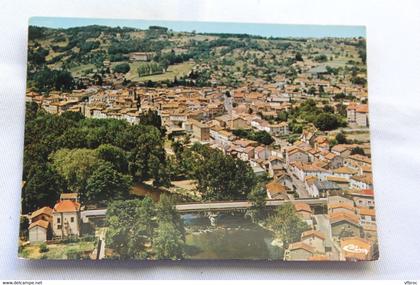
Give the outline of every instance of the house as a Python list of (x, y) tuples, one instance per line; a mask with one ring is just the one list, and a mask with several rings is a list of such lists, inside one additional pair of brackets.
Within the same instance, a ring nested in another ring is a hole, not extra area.
[(337, 185), (343, 190), (345, 190), (349, 188), (349, 183), (350, 183), (348, 179), (340, 177), (334, 176), (327, 176), (326, 179), (326, 181), (334, 182)]
[(242, 117), (236, 116), (227, 115), (223, 115), (215, 118), (215, 120), (219, 122), (220, 126), (231, 130), (240, 129), (248, 129), (250, 126), (247, 120), (243, 119)]
[(51, 222), (52, 215), (52, 211), (54, 211), (49, 207), (43, 207), (33, 212), (30, 217), (30, 223), (33, 223), (39, 220), (43, 220), (46, 221)]
[(372, 174), (365, 174), (363, 175), (355, 175), (350, 178), (350, 188), (355, 189), (369, 189), (373, 188)]
[(309, 245), (314, 248), (317, 253), (325, 253), (325, 236), (322, 232), (315, 230), (310, 230), (302, 233), (301, 237), (301, 241)]
[(313, 183), (308, 187), (307, 186), (308, 191), (312, 197), (326, 197), (333, 191), (337, 191), (341, 190), (340, 186), (333, 182), (326, 180), (324, 181), (316, 181)]
[(365, 207), (358, 207), (357, 210), (357, 212), (360, 218), (360, 222), (362, 226), (367, 225), (376, 225), (376, 217), (375, 210), (371, 208)]
[(312, 211), (309, 205), (305, 203), (301, 202), (299, 202), (294, 204), (295, 210), (296, 210), (296, 214), (305, 220), (311, 220), (312, 215)]
[(374, 194), (373, 189), (362, 189), (364, 190), (356, 191), (355, 191), (349, 194), (352, 196), (356, 206), (359, 207), (363, 207), (374, 208), (375, 204), (374, 199)]
[(328, 212), (329, 214), (338, 213), (344, 213), (355, 214), (356, 209), (352, 204), (346, 203), (328, 203)]
[(260, 166), (259, 164), (255, 163), (251, 163), (251, 167), (254, 173), (257, 177), (261, 177), (265, 175), (266, 175), (266, 173), (265, 169)]
[(345, 165), (351, 168), (356, 169), (360, 168), (362, 166), (371, 166), (371, 159), (368, 157), (364, 155), (358, 154), (354, 154), (349, 156), (344, 160), (344, 165)]
[(222, 129), (212, 128), (209, 133), (211, 138), (213, 139), (215, 143), (219, 145), (224, 149), (229, 147), (230, 145), (231, 147), (232, 142), (235, 138), (235, 136), (230, 132)]
[(318, 177), (316, 178), (321, 181), (326, 180), (326, 177), (331, 175), (330, 174), (329, 170), (327, 170), (319, 166), (315, 163), (310, 164), (306, 163), (296, 162), (294, 162), (290, 164), (292, 171), (302, 182), (305, 181), (305, 177), (310, 176)]
[(75, 235), (76, 236), (80, 236), (80, 203), (70, 200), (62, 200), (55, 205), (52, 212), (53, 220), (53, 232), (54, 236), (61, 238), (65, 238), (66, 237)]
[(277, 182), (274, 181), (267, 184), (266, 185), (266, 189), (267, 195), (269, 199), (280, 199), (285, 200), (283, 199), (287, 198), (287, 188), (283, 185)]
[(269, 124), (268, 129), (269, 127), (268, 133), (275, 136), (284, 136), (289, 134), (289, 130), (288, 123), (286, 122), (280, 122), (282, 123), (274, 124)]
[(286, 149), (285, 152), (286, 162), (288, 166), (290, 163), (298, 161), (299, 162), (306, 163), (310, 162), (310, 160), (309, 156), (305, 151), (300, 148), (293, 146), (291, 147)]
[(369, 126), (368, 105), (366, 104), (361, 104), (351, 103), (347, 108), (347, 121), (351, 126), (351, 124), (356, 125), (360, 127), (367, 127)]
[(270, 152), (267, 146), (257, 146), (254, 151), (255, 157), (255, 159), (259, 159), (266, 160), (270, 157)]
[(353, 206), (354, 204), (355, 203), (351, 200), (342, 196), (334, 195), (328, 197), (328, 204), (347, 204)]
[(283, 167), (282, 160), (276, 157), (271, 157), (269, 158), (268, 167), (268, 172), (271, 177), (274, 177), (276, 174), (277, 173), (283, 169)]
[(191, 119), (193, 137), (200, 141), (208, 141), (210, 138), (210, 130), (209, 126), (198, 121), (193, 119)]
[(342, 212), (334, 213), (329, 214), (332, 235), (336, 237), (351, 236), (356, 236), (361, 237), (361, 230), (359, 217), (355, 214), (346, 213)]
[(298, 242), (290, 244), (289, 245), (287, 249), (284, 254), (284, 260), (291, 261), (289, 260), (298, 261), (304, 261), (308, 260), (308, 258), (314, 255), (315, 251), (315, 249), (311, 246), (306, 243), (302, 242)]
[(351, 151), (354, 147), (353, 145), (345, 144), (337, 144), (331, 148), (331, 152), (344, 158), (350, 156), (351, 152)]
[(362, 225), (363, 229), (363, 234), (364, 232), (363, 238), (364, 238), (372, 242), (372, 243), (376, 243), (377, 241), (377, 228), (376, 224), (366, 224), (366, 223)]
[(149, 61), (153, 58), (154, 54), (153, 52), (131, 52), (133, 53), (129, 53), (129, 61)]
[(368, 104), (360, 104), (356, 109), (356, 125), (362, 127), (368, 127), (369, 125)]
[(30, 223), (28, 228), (29, 234), (29, 240), (31, 243), (40, 242), (44, 242), (50, 238), (51, 232), (52, 211), (54, 211), (49, 207), (43, 207), (33, 212), (30, 217)]
[(29, 225), (29, 242), (33, 243), (40, 242), (44, 242), (48, 240), (48, 234), (50, 226), (50, 222), (41, 219), (34, 222)]
[(348, 179), (350, 179), (354, 174), (355, 176), (358, 172), (355, 170), (345, 166), (338, 168), (332, 170), (332, 175), (338, 177)]
[(372, 243), (368, 240), (358, 237), (348, 237), (340, 239), (341, 255), (341, 259), (348, 261), (357, 261), (372, 260), (373, 250)]
[(314, 145), (315, 149), (317, 149), (321, 151), (329, 151), (329, 142), (326, 136), (317, 136), (314, 140)]

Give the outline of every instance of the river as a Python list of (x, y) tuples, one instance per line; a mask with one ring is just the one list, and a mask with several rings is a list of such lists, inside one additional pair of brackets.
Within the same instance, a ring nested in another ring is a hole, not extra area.
[[(273, 237), (273, 233), (250, 221), (248, 218), (244, 217), (244, 213), (236, 212), (232, 212), (219, 215), (214, 226), (211, 225), (210, 220), (205, 214), (185, 214), (181, 215), (187, 231), (186, 238), (186, 259), (253, 259), (274, 260), (283, 258), (283, 253), (281, 248), (272, 245)], [(153, 187), (139, 183), (132, 188), (132, 193), (138, 196), (150, 196), (156, 203), (158, 200), (162, 191)]]
[(189, 214), (181, 215), (187, 230), (186, 241), (186, 259), (254, 259), (271, 260), (282, 259), (283, 255), (282, 249), (271, 244), (273, 240), (273, 233), (265, 229), (245, 218), (243, 213), (230, 213), (219, 216), (215, 225), (211, 226), (209, 218), (199, 214)]

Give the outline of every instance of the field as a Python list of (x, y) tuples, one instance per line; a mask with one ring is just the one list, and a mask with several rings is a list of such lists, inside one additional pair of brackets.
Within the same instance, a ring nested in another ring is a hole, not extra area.
[(65, 243), (51, 244), (47, 245), (48, 251), (43, 253), (40, 252), (40, 244), (33, 244), (25, 246), (19, 256), (29, 259), (68, 259), (68, 255), (78, 255), (83, 256), (88, 252), (92, 252), (95, 247), (95, 242), (89, 241), (83, 241), (81, 242), (69, 243)]
[(129, 64), (130, 66), (130, 71), (126, 74), (126, 79), (134, 81), (144, 82), (149, 80), (156, 81), (173, 80), (175, 76), (178, 78), (182, 76), (187, 75), (191, 70), (194, 64), (191, 62), (186, 62), (179, 64), (171, 65), (165, 73), (147, 76), (138, 77), (137, 69), (142, 62), (134, 62)]
[(84, 71), (86, 71), (90, 69), (94, 69), (95, 67), (95, 65), (93, 64), (87, 64), (83, 65), (79, 65), (70, 69), (71, 72), (73, 76), (80, 76), (82, 75)]

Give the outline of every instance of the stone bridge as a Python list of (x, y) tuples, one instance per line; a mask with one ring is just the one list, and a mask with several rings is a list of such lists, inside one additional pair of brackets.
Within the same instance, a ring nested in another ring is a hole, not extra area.
[[(214, 201), (212, 202), (201, 203), (199, 202), (195, 203), (177, 204), (175, 209), (180, 213), (200, 213), (198, 212), (209, 213), (214, 212), (218, 213), (226, 211), (245, 211), (252, 206), (252, 202), (246, 201)], [(286, 200), (266, 200), (266, 208), (272, 207), (279, 206), (286, 203), (305, 203), (311, 206), (312, 208), (327, 205), (327, 198), (320, 198), (318, 199), (308, 199)], [(106, 209), (97, 209), (93, 210), (89, 210), (81, 211), (81, 218), (84, 223), (88, 222), (92, 219), (104, 219), (106, 215)]]
[[(183, 213), (204, 212), (213, 211), (222, 212), (220, 211), (242, 210), (246, 210), (252, 206), (252, 202), (248, 201), (223, 201), (219, 202), (197, 203), (181, 204), (175, 205), (178, 212)], [(321, 198), (319, 199), (309, 199), (287, 200), (270, 200), (266, 201), (266, 207), (272, 207), (279, 206), (288, 202), (293, 203), (306, 203), (312, 207), (317, 206), (322, 206), (327, 204), (327, 198)]]

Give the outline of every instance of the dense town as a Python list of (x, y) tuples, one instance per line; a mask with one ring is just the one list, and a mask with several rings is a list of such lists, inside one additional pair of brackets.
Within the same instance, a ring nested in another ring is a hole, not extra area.
[[(197, 148), (197, 144), (246, 164), (263, 190), (263, 204), (265, 219), (257, 219), (256, 223), (275, 234), (273, 244), (285, 249), (279, 258), (285, 260), (310, 260), (315, 261), (346, 260), (355, 261), (376, 259), (378, 255), (369, 130), (369, 119), (366, 78), (363, 55), (350, 54), (346, 51), (336, 55), (327, 53), (328, 45), (317, 45), (322, 39), (310, 39), (296, 49), (289, 47), (280, 55), (284, 58), (293, 58), (286, 70), (260, 75), (266, 67), (259, 60), (266, 62), (267, 55), (276, 53), (257, 50), (253, 58), (255, 62), (245, 74), (241, 68), (224, 70), (223, 65), (233, 65), (227, 56), (234, 53), (244, 56), (240, 46), (227, 51), (218, 68), (210, 63), (191, 58), (184, 60), (191, 68), (187, 73), (181, 74), (170, 83), (153, 84), (153, 71), (149, 72), (150, 81), (128, 83), (129, 72), (103, 72), (99, 84), (95, 70), (73, 75), (74, 81), (82, 84), (69, 90), (51, 90), (47, 93), (29, 87), (26, 96), (27, 104), (34, 104), (46, 113), (56, 116), (69, 113), (79, 113), (86, 119), (110, 119), (124, 121), (129, 125), (142, 125), (145, 114), (157, 114), (163, 131), (163, 147), (166, 158), (178, 156), (178, 148)], [(105, 247), (109, 240), (106, 236), (105, 208), (90, 201), (83, 204), (78, 193), (61, 193), (58, 200), (23, 213), (27, 220), (27, 242), (53, 248), (59, 241), (72, 236), (79, 237), (82, 243), (95, 239), (94, 243), (83, 250), (91, 260), (107, 258)], [(194, 203), (201, 202), (213, 227), (218, 227), (217, 218), (227, 207), (256, 210), (259, 199), (212, 198), (198, 186), (200, 179), (175, 179), (171, 176), (169, 183), (156, 183), (159, 179), (155, 176), (142, 180), (142, 184), (174, 194), (182, 194), (185, 199), (171, 206), (180, 214), (199, 210)], [(271, 218), (277, 207), (291, 206), (299, 224), (296, 228), (298, 237), (288, 238), (276, 235), (276, 229), (281, 228), (285, 220)], [(156, 52), (151, 50), (127, 52), (127, 61), (152, 65)], [(338, 51), (340, 47), (356, 46), (365, 39), (327, 39)], [(83, 239), (87, 226), (93, 223), (97, 226), (94, 237)], [(334, 64), (334, 58), (346, 57), (345, 63), (357, 68), (342, 68)], [(107, 58), (100, 63), (101, 68), (112, 70), (116, 67)], [(319, 51), (313, 55), (305, 49), (312, 41)], [(198, 84), (198, 80), (205, 74), (206, 84)], [(226, 71), (234, 76), (226, 83)], [(64, 258), (75, 258), (74, 251)], [(139, 66), (138, 72), (141, 79), (142, 71)]]

